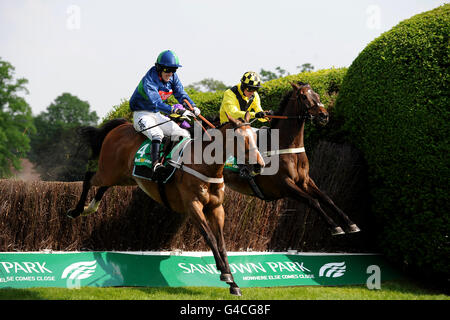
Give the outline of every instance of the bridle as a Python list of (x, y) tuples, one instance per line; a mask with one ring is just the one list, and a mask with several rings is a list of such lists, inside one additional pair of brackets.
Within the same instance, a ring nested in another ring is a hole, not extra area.
[(296, 115), (279, 116), (275, 115), (267, 115), (265, 116), (269, 118), (280, 119), (297, 119), (300, 124), (307, 120), (314, 121), (312, 120), (316, 117), (308, 112), (311, 109), (315, 107), (313, 106), (309, 106), (302, 102), (301, 99), (300, 95), (298, 93), (302, 87), (301, 86), (298, 90), (293, 93), (289, 100), (290, 101), (294, 101), (296, 108), (297, 109), (301, 109), (300, 114)]

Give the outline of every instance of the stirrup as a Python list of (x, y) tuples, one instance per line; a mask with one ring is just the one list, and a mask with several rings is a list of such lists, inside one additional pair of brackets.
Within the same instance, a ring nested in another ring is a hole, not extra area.
[(152, 174), (151, 178), (154, 180), (159, 180), (161, 179), (164, 172), (165, 167), (161, 162), (160, 164), (159, 162), (155, 164), (152, 169)]
[(156, 163), (155, 163), (152, 169), (154, 173), (160, 170), (165, 168), (165, 167), (162, 163), (158, 162)]

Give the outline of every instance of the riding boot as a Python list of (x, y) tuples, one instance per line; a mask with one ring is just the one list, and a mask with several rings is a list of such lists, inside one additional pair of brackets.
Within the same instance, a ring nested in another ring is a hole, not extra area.
[(152, 179), (157, 180), (158, 176), (158, 171), (163, 171), (161, 170), (165, 168), (164, 167), (160, 162), (160, 149), (161, 141), (157, 140), (153, 140), (155, 141), (152, 141), (151, 149), (152, 167), (153, 172), (152, 173)]

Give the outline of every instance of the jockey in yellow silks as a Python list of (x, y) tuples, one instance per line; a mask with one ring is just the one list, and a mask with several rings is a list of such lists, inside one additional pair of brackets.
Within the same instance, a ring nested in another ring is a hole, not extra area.
[(243, 75), (239, 84), (225, 91), (220, 110), (220, 124), (224, 123), (228, 121), (225, 113), (226, 113), (236, 119), (240, 118), (244, 118), (245, 112), (249, 110), (251, 118), (258, 118), (259, 121), (264, 122), (268, 121), (264, 117), (266, 113), (262, 110), (260, 97), (257, 91), (261, 86), (261, 80), (258, 74), (252, 71), (248, 71)]

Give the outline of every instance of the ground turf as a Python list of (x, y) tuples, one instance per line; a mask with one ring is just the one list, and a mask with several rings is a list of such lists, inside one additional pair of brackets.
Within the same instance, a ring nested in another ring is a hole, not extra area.
[(261, 288), (242, 288), (243, 297), (237, 297), (230, 295), (227, 288), (200, 287), (159, 288), (143, 287), (119, 287), (101, 288), (87, 287), (79, 289), (51, 288), (9, 289), (0, 289), (0, 300), (7, 300), (135, 300), (450, 300), (450, 296), (443, 294), (442, 292), (420, 286), (411, 282), (401, 281), (381, 283), (381, 290), (369, 290), (363, 285), (334, 287), (312, 286)]

